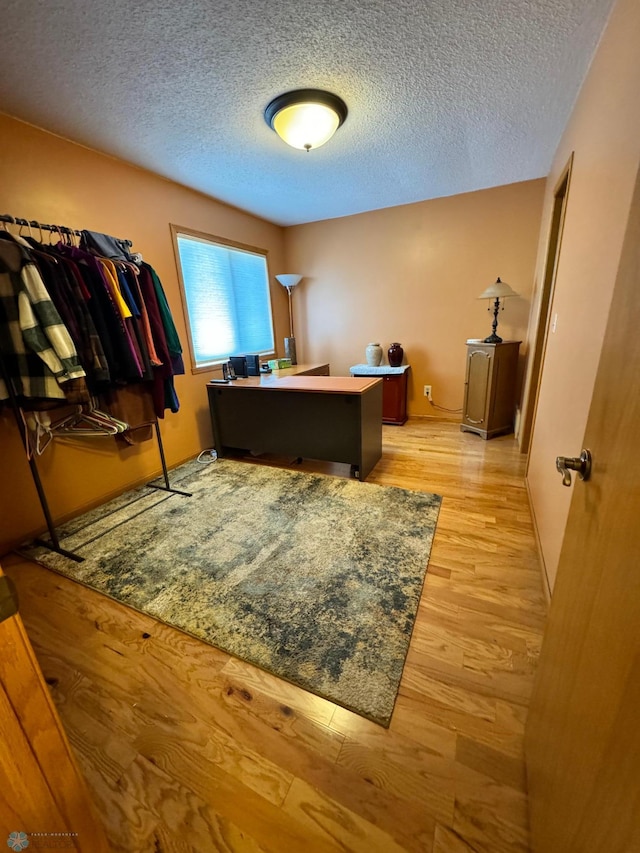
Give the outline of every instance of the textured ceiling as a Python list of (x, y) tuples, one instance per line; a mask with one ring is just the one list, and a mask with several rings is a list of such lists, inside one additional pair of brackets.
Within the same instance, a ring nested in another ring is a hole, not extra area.
[[(308, 222), (545, 176), (612, 5), (612, 0), (178, 0), (3, 0), (0, 33), (0, 110), (146, 168), (279, 224)], [(275, 95), (299, 87), (325, 88), (343, 97), (350, 110), (345, 124), (327, 145), (309, 153), (287, 147), (264, 122), (263, 109)]]

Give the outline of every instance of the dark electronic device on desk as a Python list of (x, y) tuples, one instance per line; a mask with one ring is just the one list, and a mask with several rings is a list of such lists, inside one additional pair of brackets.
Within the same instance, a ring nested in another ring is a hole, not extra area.
[(260, 376), (260, 365), (259, 356), (254, 354), (244, 356), (246, 363), (247, 376)]
[(260, 365), (259, 356), (255, 354), (247, 354), (249, 355), (236, 356), (230, 357), (230, 362), (234, 369), (237, 376), (243, 378), (260, 375)]
[(229, 363), (234, 372), (236, 377), (245, 378), (248, 376), (247, 367), (247, 361), (245, 356), (231, 356), (229, 359)]
[(223, 377), (223, 381), (230, 381), (235, 380), (239, 377), (236, 376), (234, 368), (231, 362), (229, 362), (222, 365)]

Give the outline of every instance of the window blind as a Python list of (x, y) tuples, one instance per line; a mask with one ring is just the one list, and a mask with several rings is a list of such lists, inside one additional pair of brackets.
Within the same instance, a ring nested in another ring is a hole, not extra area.
[(230, 356), (252, 353), (261, 354), (274, 352), (274, 341), (266, 257), (261, 254), (220, 244), (186, 234), (177, 234), (177, 242), (195, 362), (197, 366), (226, 359)]

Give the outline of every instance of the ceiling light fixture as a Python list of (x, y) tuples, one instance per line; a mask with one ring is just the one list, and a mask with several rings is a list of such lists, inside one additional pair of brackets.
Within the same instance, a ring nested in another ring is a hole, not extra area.
[(345, 120), (348, 113), (347, 107), (343, 100), (334, 94), (322, 90), (312, 89), (301, 89), (288, 92), (278, 96), (269, 103), (264, 112), (266, 122), (286, 143), (295, 148), (309, 151), (326, 143)]

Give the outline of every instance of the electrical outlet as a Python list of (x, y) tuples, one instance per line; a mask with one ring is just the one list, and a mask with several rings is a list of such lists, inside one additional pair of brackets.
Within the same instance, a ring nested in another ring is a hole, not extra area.
[(430, 385), (425, 385), (424, 388), (424, 395), (431, 403), (432, 397), (432, 386)]

